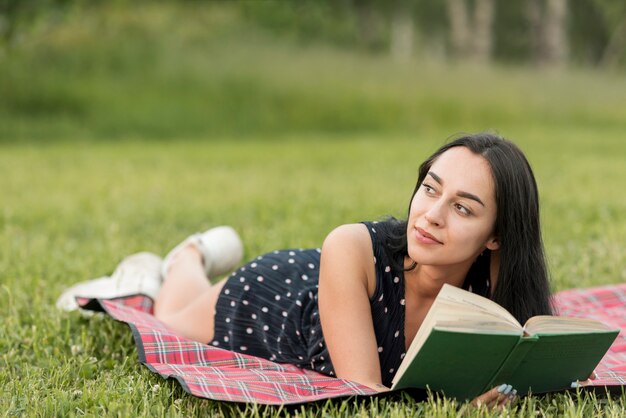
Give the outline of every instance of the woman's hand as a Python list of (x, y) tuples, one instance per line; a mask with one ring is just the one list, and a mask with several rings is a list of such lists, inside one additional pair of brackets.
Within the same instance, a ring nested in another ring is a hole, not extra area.
[(517, 399), (517, 392), (511, 385), (503, 384), (490, 390), (472, 400), (471, 404), (478, 407), (485, 405), (491, 409), (502, 408)]

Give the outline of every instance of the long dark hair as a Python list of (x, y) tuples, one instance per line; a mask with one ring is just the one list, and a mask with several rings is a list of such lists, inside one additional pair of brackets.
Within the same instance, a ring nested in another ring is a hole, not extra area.
[[(449, 149), (462, 146), (483, 157), (489, 163), (494, 181), (497, 210), (494, 232), (499, 241), (500, 264), (495, 288), (490, 291), (490, 265), (491, 251), (486, 249), (471, 267), (466, 277), (463, 287), (479, 294), (489, 297), (509, 311), (522, 324), (529, 318), (536, 315), (552, 315), (548, 274), (540, 228), (539, 200), (536, 182), (531, 168), (522, 151), (513, 143), (496, 135), (485, 133), (461, 136), (444, 145), (421, 164), (416, 185), (411, 198), (415, 195), (434, 162)], [(402, 262), (407, 254), (407, 222), (392, 218), (378, 224), (377, 231), (385, 237), (386, 249), (393, 260)]]

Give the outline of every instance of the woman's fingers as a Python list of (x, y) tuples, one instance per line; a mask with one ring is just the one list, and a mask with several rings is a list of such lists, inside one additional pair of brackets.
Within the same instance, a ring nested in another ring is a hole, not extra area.
[(502, 394), (501, 396), (501, 400), (499, 402), (497, 406), (501, 408), (502, 408), (514, 401), (517, 397), (517, 390), (511, 388), (511, 391), (506, 395)]
[(517, 393), (516, 389), (513, 389), (512, 385), (503, 384), (496, 388), (496, 389), (499, 394), (497, 400), (492, 407), (497, 408), (503, 408), (508, 404), (513, 401)]
[(479, 407), (484, 406), (491, 410), (502, 409), (506, 407), (509, 404), (517, 399), (517, 391), (507, 384), (502, 384), (501, 386), (495, 387), (474, 399), (469, 403), (464, 405), (459, 412), (459, 416), (465, 416), (465, 413), (469, 411), (473, 407)]
[(475, 398), (472, 402), (473, 405), (476, 406), (480, 407), (482, 405), (487, 405), (491, 404), (495, 400), (497, 400), (500, 394), (498, 391), (498, 387), (496, 387)]
[(471, 403), (475, 406), (479, 406), (484, 405), (490, 409), (503, 407), (515, 399), (517, 392), (511, 385), (503, 384), (494, 388), (474, 399)]

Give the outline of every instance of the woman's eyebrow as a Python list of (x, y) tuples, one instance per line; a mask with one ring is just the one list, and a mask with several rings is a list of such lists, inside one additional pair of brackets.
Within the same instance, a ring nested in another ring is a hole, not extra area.
[(485, 205), (478, 196), (475, 195), (467, 192), (459, 191), (458, 193), (457, 191), (457, 196), (467, 198), (475, 201), (479, 203), (484, 207)]
[[(485, 205), (479, 197), (471, 193), (462, 191), (458, 191), (460, 192), (457, 192), (457, 196), (467, 198), (475, 201), (482, 205), (484, 207)], [(433, 178), (436, 182), (443, 186), (443, 180), (438, 175), (431, 171), (430, 170), (427, 174)]]
[(435, 181), (441, 185), (443, 185), (443, 181), (438, 175), (431, 171), (430, 170), (427, 174), (431, 176)]

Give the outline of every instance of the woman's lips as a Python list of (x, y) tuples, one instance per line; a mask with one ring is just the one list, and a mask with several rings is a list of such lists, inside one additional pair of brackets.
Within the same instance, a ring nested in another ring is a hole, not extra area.
[(418, 241), (424, 244), (432, 245), (436, 244), (443, 245), (443, 243), (437, 239), (435, 237), (424, 230), (422, 228), (416, 227), (416, 234), (415, 234)]

